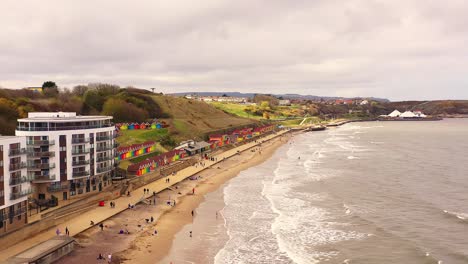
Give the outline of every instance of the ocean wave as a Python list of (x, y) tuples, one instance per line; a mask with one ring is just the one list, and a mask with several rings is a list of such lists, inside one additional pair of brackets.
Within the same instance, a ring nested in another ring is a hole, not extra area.
[(449, 216), (454, 217), (463, 221), (468, 221), (468, 213), (464, 213), (456, 212), (451, 211), (443, 210), (443, 213)]

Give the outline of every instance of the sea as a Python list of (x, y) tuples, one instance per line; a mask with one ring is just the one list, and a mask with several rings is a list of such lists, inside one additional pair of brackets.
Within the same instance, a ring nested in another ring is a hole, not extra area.
[(243, 171), (224, 185), (222, 189), (208, 197), (205, 203), (213, 203), (215, 199), (224, 201), (219, 212), (222, 220), (214, 222), (211, 234), (203, 242), (203, 248), (214, 248), (202, 262), (219, 264), (238, 263), (298, 263), (302, 264), (325, 263), (422, 263), (453, 264), (468, 263), (468, 119), (447, 119), (442, 121), (406, 122), (370, 122), (352, 123), (318, 132), (310, 132), (297, 135), (277, 150), (272, 158), (261, 164)]

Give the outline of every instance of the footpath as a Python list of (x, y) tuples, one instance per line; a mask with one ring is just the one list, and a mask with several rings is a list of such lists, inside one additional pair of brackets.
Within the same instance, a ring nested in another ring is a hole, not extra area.
[[(131, 196), (122, 196), (112, 201), (116, 204), (112, 209), (107, 203), (103, 208), (98, 206), (85, 212), (74, 218), (46, 231), (40, 233), (22, 241), (6, 249), (0, 248), (0, 263), (15, 255), (40, 243), (49, 240), (55, 236), (57, 227), (63, 235), (65, 231), (67, 227), (72, 237), (94, 226), (89, 224), (92, 220), (96, 226), (97, 225), (113, 216), (122, 212), (128, 209), (128, 204), (134, 205), (145, 199), (152, 197), (154, 192), (158, 193), (185, 179), (198, 173), (213, 165), (239, 153), (259, 145), (264, 142), (282, 135), (288, 132), (288, 130), (283, 130), (276, 133), (257, 138), (257, 140), (234, 148), (213, 156), (216, 161), (204, 160), (204, 166), (192, 166), (178, 171), (175, 175), (171, 175), (160, 179), (136, 189), (131, 192)], [(143, 194), (143, 189), (149, 189), (149, 194)], [(169, 177), (170, 183), (166, 182)]]

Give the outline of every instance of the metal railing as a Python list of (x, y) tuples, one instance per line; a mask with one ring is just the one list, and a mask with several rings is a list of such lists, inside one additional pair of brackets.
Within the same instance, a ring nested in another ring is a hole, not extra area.
[(10, 200), (15, 200), (25, 196), (27, 196), (33, 193), (33, 190), (31, 189), (25, 189), (27, 190), (23, 190), (18, 192), (14, 192), (10, 193)]
[(72, 166), (81, 166), (89, 164), (91, 162), (88, 160), (79, 160), (77, 161), (72, 161)]
[(29, 182), (33, 180), (33, 177), (29, 176), (19, 176), (11, 177), (10, 180), (10, 185), (18, 185), (25, 182)]
[(50, 157), (55, 157), (55, 152), (53, 151), (35, 151), (33, 152), (32, 151), (28, 152), (28, 158), (33, 158)]
[(74, 149), (76, 150), (72, 150), (72, 155), (77, 155), (88, 154), (90, 152), (89, 149)]
[(109, 171), (110, 171), (114, 168), (112, 166), (109, 166), (105, 167), (99, 167), (95, 170), (97, 170), (97, 173), (101, 173)]
[(99, 147), (99, 145), (96, 149), (97, 152), (101, 152), (108, 151), (114, 149), (114, 147), (112, 146), (103, 146)]
[(72, 173), (72, 177), (81, 177), (88, 176), (90, 175), (89, 171), (81, 171), (77, 172), (74, 172)]
[(50, 169), (55, 168), (55, 163), (41, 163), (33, 164), (35, 163), (31, 163), (27, 165), (28, 169)]
[(98, 162), (102, 162), (111, 160), (114, 158), (110, 156), (106, 156), (104, 157), (97, 157), (96, 161)]
[(96, 136), (96, 141), (103, 141), (110, 140), (114, 138), (113, 136)]
[(20, 126), (15, 129), (18, 131), (53, 131), (72, 130), (90, 129), (111, 127), (113, 125), (111, 124), (104, 124), (100, 125), (92, 125), (76, 126), (56, 127), (24, 127)]
[(89, 143), (90, 139), (88, 138), (72, 138), (72, 144), (82, 144)]
[(22, 162), (18, 163), (14, 163), (10, 164), (9, 169), (11, 170), (9, 171), (14, 171), (26, 168), (27, 166), (25, 162)]
[(20, 148), (18, 149), (10, 149), (9, 152), (9, 156), (17, 156), (19, 155), (26, 154), (26, 149), (24, 148)]
[(33, 145), (37, 146), (46, 145), (55, 145), (55, 140), (29, 140), (31, 141), (27, 141), (27, 145)]

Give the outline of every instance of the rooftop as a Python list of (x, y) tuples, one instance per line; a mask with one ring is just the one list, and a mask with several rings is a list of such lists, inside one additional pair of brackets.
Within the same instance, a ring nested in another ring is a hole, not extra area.
[(27, 118), (18, 119), (18, 122), (69, 122), (86, 121), (105, 120), (112, 119), (112, 116), (83, 116), (79, 115), (77, 116), (75, 112), (29, 112)]

